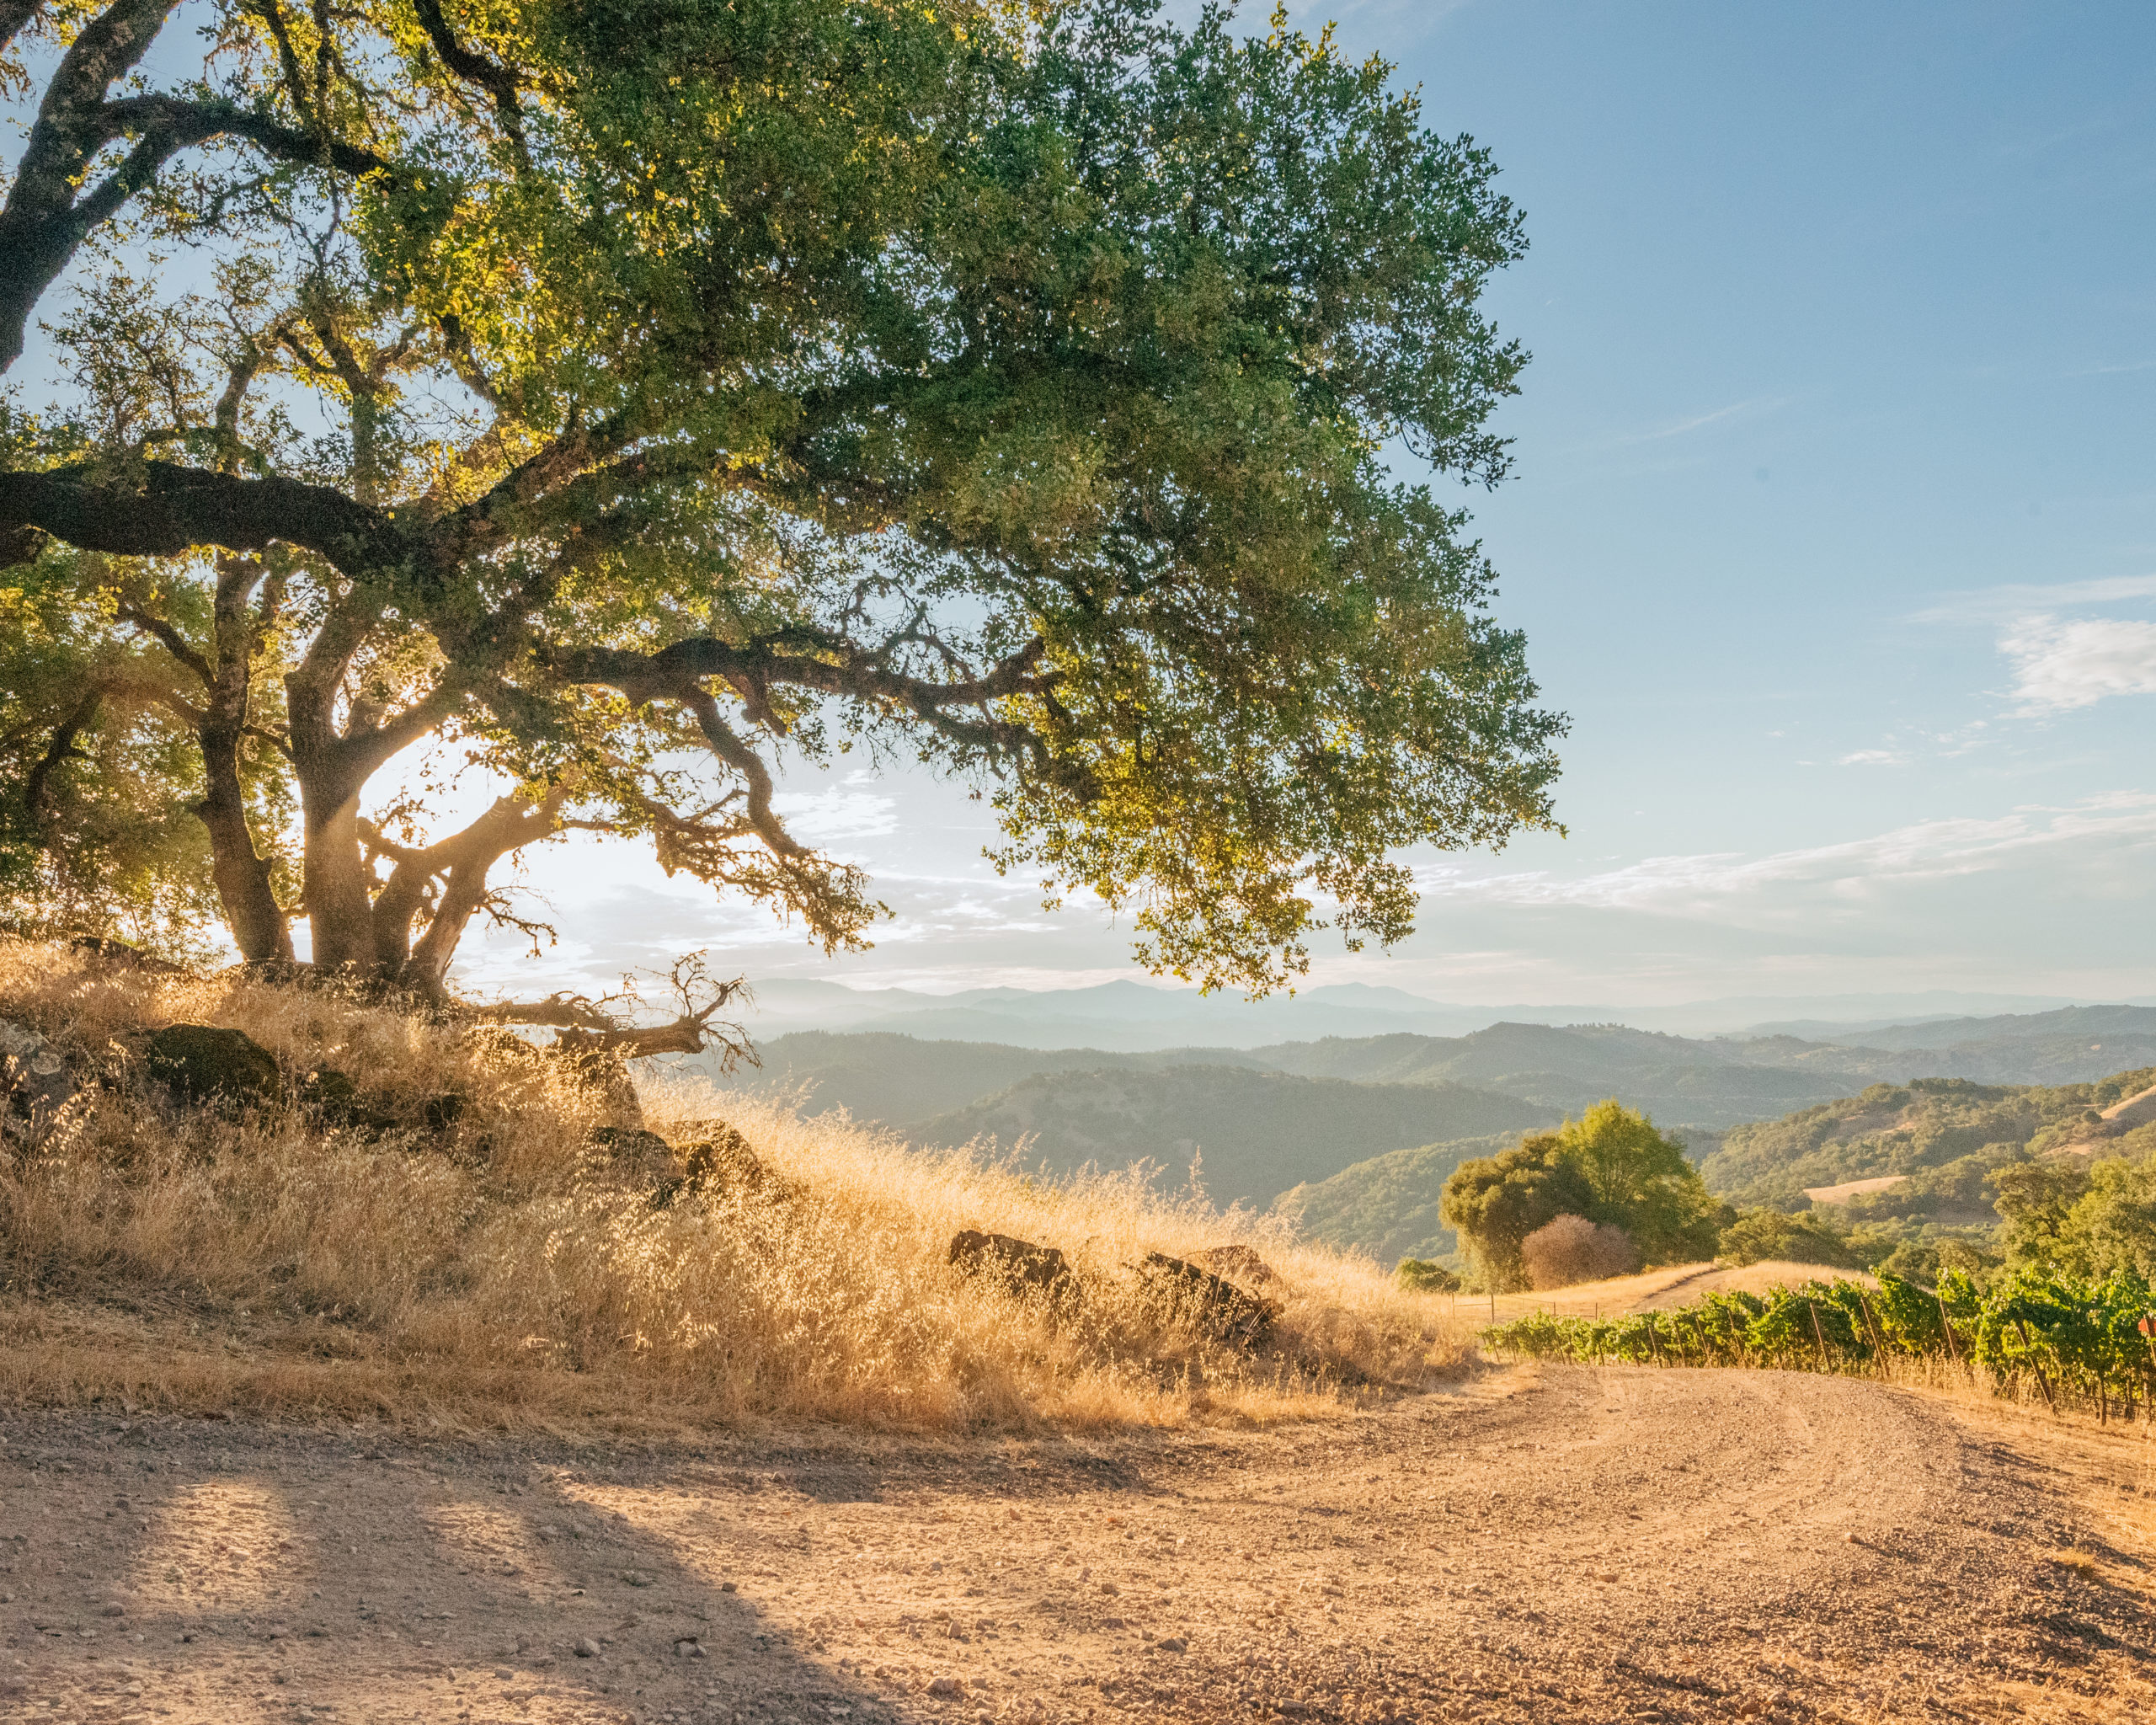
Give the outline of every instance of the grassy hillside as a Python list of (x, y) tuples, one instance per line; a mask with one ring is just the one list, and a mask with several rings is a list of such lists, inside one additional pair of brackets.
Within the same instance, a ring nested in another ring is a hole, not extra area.
[(2144, 1070), (2116, 1074), (2101, 1081), (2053, 1087), (1982, 1085), (1961, 1079), (1923, 1079), (1907, 1085), (1875, 1085), (1851, 1097), (1732, 1130), (1700, 1168), (1710, 1190), (1738, 1205), (1803, 1208), (1805, 1188), (1935, 1168), (1993, 1149), (2043, 1148), (2049, 1137), (2079, 1122), (2084, 1114), (2144, 1088), (2156, 1075)]
[[(1424, 1384), (1465, 1355), (1438, 1305), (1267, 1225), (1111, 1175), (1049, 1183), (960, 1152), (924, 1153), (886, 1134), (815, 1120), (688, 1078), (664, 1079), (634, 1095), (611, 1074), (484, 1025), (407, 1014), (325, 987), (278, 986), (237, 970), (211, 976), (156, 974), (63, 950), (0, 939), (0, 1018), (35, 1032), (77, 1092), (51, 1127), (17, 1121), (0, 1156), (0, 1380), (10, 1398), (193, 1409), (251, 1406), (322, 1416), (696, 1426), (760, 1414), (962, 1428), (979, 1421), (1176, 1421), (1209, 1410), (1257, 1420), (1325, 1410), (1356, 1386)], [(1279, 1320), (1262, 1348), (1246, 1352), (1131, 1266), (1232, 1242), (1255, 1247), (1278, 1274)], [(243, 1031), (262, 1050), (250, 1102), (184, 1100), (155, 1060), (154, 1033), (177, 1023)], [(952, 1268), (949, 1242), (967, 1227), (1010, 1233), (1065, 1252), (1075, 1287), (1052, 1306)], [(692, 1188), (685, 1146), (741, 1131), (755, 1162), (729, 1162)]]
[(991, 1137), (1007, 1148), (1030, 1135), (1029, 1159), (1065, 1173), (1091, 1163), (1113, 1169), (1145, 1157), (1166, 1165), (1171, 1184), (1200, 1152), (1204, 1186), (1214, 1201), (1225, 1206), (1241, 1199), (1262, 1207), (1290, 1186), (1326, 1177), (1377, 1154), (1412, 1145), (1556, 1124), (1559, 1111), (1511, 1096), (1455, 1085), (1385, 1085), (1303, 1077), (1214, 1065), (1037, 1075), (983, 1102), (919, 1123), (911, 1134), (923, 1143), (953, 1145)]

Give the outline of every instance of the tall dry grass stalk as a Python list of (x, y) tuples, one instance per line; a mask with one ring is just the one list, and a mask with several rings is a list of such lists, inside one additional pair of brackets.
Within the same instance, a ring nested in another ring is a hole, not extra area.
[[(692, 1423), (770, 1414), (939, 1427), (1044, 1420), (1079, 1424), (1315, 1416), (1453, 1372), (1468, 1358), (1470, 1327), (1448, 1320), (1442, 1301), (1398, 1290), (1371, 1264), (1296, 1244), (1271, 1220), (1160, 1196), (1134, 1172), (1049, 1183), (973, 1151), (915, 1151), (889, 1134), (827, 1117), (811, 1122), (690, 1079), (659, 1076), (639, 1087), (644, 1124), (675, 1141), (704, 1135), (722, 1116), (780, 1178), (757, 1190), (706, 1193), (655, 1209), (648, 1186), (614, 1175), (588, 1136), (621, 1108), (619, 1092), (499, 1031), (431, 1022), (318, 988), (277, 986), (240, 975), (157, 976), (54, 948), (0, 942), (0, 1016), (28, 1022), (100, 1086), (88, 1108), (34, 1151), (0, 1156), (0, 1396), (66, 1401), (102, 1391), (179, 1406), (246, 1404), (474, 1418), (610, 1418)], [(229, 1114), (173, 1105), (141, 1070), (147, 1033), (175, 1021), (240, 1028), (275, 1054), (289, 1079), (324, 1065), (349, 1075), (392, 1127), (329, 1130), (294, 1105)], [(1283, 1279), (1267, 1290), (1284, 1306), (1273, 1343), (1254, 1354), (1214, 1340), (1148, 1290), (1129, 1265), (1231, 1242), (1256, 1247)], [(1087, 1290), (1075, 1317), (967, 1279), (944, 1262), (953, 1233), (974, 1226), (1061, 1247)], [(427, 1127), (425, 1103), (449, 1092), (465, 1098), (453, 1125)]]

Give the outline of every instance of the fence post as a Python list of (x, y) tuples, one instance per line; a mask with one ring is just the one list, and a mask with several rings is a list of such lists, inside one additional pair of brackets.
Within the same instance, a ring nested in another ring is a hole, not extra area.
[(1824, 1341), (1822, 1330), (1818, 1316), (1816, 1301), (1807, 1299), (1806, 1303), (1818, 1345), (1822, 1373), (1831, 1371), (1827, 1345)]

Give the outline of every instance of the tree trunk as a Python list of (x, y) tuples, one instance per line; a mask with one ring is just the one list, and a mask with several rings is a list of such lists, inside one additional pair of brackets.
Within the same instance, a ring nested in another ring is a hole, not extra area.
[(292, 960), (294, 952), (289, 921), (272, 893), (269, 862), (256, 852), (237, 770), (241, 734), (237, 724), (213, 718), (198, 734), (205, 778), (205, 796), (194, 809), (207, 829), (211, 846), (212, 873), (227, 924), (244, 961)]
[(376, 976), (372, 904), (368, 876), (360, 849), (356, 794), (346, 793), (325, 809), (318, 807), (302, 772), (302, 793), (304, 818), (304, 895), (312, 940), (312, 960), (318, 970)]

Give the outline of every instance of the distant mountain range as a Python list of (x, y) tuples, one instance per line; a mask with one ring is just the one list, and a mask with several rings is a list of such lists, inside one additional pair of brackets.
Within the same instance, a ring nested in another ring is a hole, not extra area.
[[(763, 1045), (764, 1065), (719, 1081), (796, 1103), (809, 1115), (839, 1108), (927, 1145), (991, 1142), (1055, 1173), (1152, 1162), (1166, 1185), (1183, 1184), (1194, 1158), (1212, 1199), (1292, 1210), (1311, 1236), (1385, 1257), (1440, 1255), (1451, 1247), (1434, 1208), (1444, 1179), (1457, 1163), (1613, 1096), (1684, 1135), (1695, 1158), (1712, 1158), (1728, 1130), (1842, 1101), (1876, 1085), (1934, 1076), (2007, 1085), (2089, 1083), (2129, 1068), (2156, 1065), (2156, 1007), (2109, 1005), (1872, 1027), (1860, 1043), (1818, 1042), (1786, 1033), (1696, 1039), (1613, 1023), (1496, 1023), (1454, 1037), (1401, 1031), (1235, 1047), (1045, 1049), (857, 1029), (782, 1034)], [(1749, 1192), (1774, 1181), (1757, 1172), (1730, 1183)]]
[(1258, 1001), (1125, 980), (1091, 987), (1041, 990), (985, 988), (940, 996), (900, 989), (859, 989), (824, 980), (781, 978), (758, 984), (747, 1023), (762, 1040), (804, 1030), (893, 1032), (927, 1039), (990, 1042), (1046, 1050), (1080, 1047), (1126, 1052), (1157, 1052), (1180, 1046), (1243, 1048), (1329, 1037), (1353, 1039), (1400, 1033), (1451, 1038), (1503, 1022), (1553, 1025), (1612, 1023), (1694, 1037), (1786, 1033), (1812, 1041), (1849, 1042), (1871, 1028), (1989, 1014), (2044, 1012), (2073, 1004), (2058, 998), (1942, 992), (1807, 997), (1748, 996), (1637, 1009), (1588, 1003), (1465, 1005), (1432, 1001), (1395, 988), (1356, 984), (1317, 986)]

